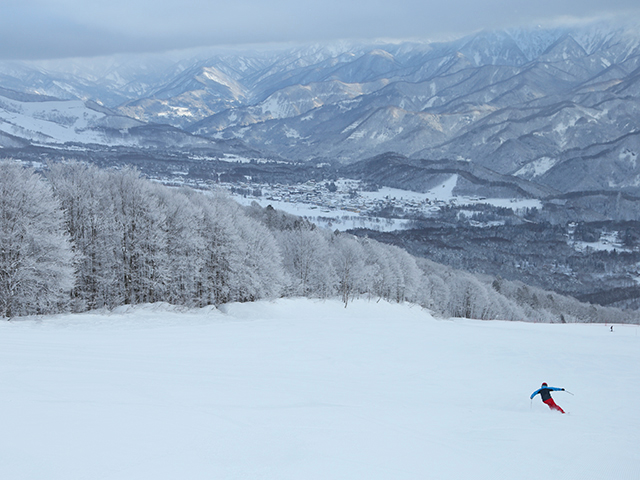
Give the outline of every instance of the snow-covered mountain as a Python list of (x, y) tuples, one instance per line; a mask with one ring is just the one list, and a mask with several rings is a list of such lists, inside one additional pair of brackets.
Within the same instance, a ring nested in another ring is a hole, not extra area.
[(92, 144), (101, 143), (110, 143), (115, 140), (108, 137), (107, 132), (111, 130), (124, 131), (143, 124), (130, 118), (117, 115), (100, 106), (79, 100), (51, 100), (41, 101), (17, 99), (15, 95), (11, 99), (8, 92), (0, 92), (0, 129), (4, 134), (29, 140), (36, 143), (64, 143), (68, 142)]
[[(204, 50), (139, 57), (113, 57), (83, 61), (77, 59), (55, 62), (15, 62), (0, 64), (0, 86), (16, 91), (104, 105), (123, 117), (109, 116), (130, 125), (166, 124), (212, 140), (237, 140), (258, 151), (298, 161), (328, 161), (348, 164), (389, 151), (419, 159), (469, 161), (502, 174), (532, 180), (563, 192), (588, 189), (623, 189), (637, 193), (640, 188), (637, 135), (640, 130), (640, 40), (637, 27), (598, 23), (589, 25), (482, 32), (449, 42), (435, 43), (410, 42), (359, 44), (344, 42), (336, 44), (266, 50)], [(51, 126), (17, 119), (15, 100), (0, 104), (5, 123), (2, 144), (16, 146), (25, 142), (66, 140), (84, 143), (97, 140), (95, 128), (104, 128), (94, 110), (81, 114), (82, 104), (67, 104), (65, 118), (78, 114), (77, 121), (67, 120), (65, 134), (53, 135)], [(22, 109), (27, 117), (32, 109)]]
[(197, 137), (169, 125), (149, 124), (115, 112), (94, 102), (75, 99), (65, 100), (30, 94), (25, 94), (0, 88), (0, 147), (18, 148), (32, 145), (65, 146), (82, 144), (88, 146), (168, 147), (184, 147), (211, 146), (214, 142), (203, 138)]

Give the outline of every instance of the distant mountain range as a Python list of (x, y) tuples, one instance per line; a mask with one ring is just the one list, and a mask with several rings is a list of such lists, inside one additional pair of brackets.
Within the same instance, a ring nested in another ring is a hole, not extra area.
[(452, 41), (439, 43), (347, 43), (266, 50), (204, 50), (155, 55), (35, 62), (0, 62), (0, 146), (10, 150), (36, 145), (64, 147), (84, 145), (195, 149), (225, 152), (224, 144), (245, 145), (247, 150), (291, 161), (348, 165), (391, 152), (398, 155), (377, 158), (405, 159), (409, 165), (418, 160), (474, 164), (467, 171), (510, 178), (527, 192), (619, 191), (640, 194), (640, 34), (637, 26), (613, 26), (600, 23), (581, 26), (483, 32)]

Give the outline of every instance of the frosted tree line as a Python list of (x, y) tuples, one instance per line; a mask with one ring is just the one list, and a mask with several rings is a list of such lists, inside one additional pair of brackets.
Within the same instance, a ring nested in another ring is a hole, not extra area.
[(162, 302), (193, 307), (292, 296), (326, 299), (340, 297), (346, 308), (354, 298), (417, 303), (441, 315), (471, 318), (563, 322), (635, 321), (630, 312), (582, 304), (569, 298), (500, 279), (479, 277), (414, 257), (398, 247), (318, 228), (306, 220), (255, 204), (244, 208), (223, 195), (171, 188), (143, 179), (135, 169), (107, 170), (76, 163), (52, 165), (43, 176), (16, 162), (0, 161), (0, 316), (7, 318), (24, 315), (109, 308), (127, 304)]
[(0, 316), (8, 317), (30, 313), (61, 310), (64, 306), (74, 283), (73, 256), (69, 237), (66, 233), (62, 211), (54, 198), (50, 187), (32, 172), (15, 165), (4, 163), (0, 165)]

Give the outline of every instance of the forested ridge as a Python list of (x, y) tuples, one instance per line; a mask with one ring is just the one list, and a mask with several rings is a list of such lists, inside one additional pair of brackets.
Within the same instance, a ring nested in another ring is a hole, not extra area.
[(170, 188), (146, 179), (135, 169), (108, 170), (77, 163), (55, 163), (42, 174), (11, 161), (0, 162), (0, 317), (8, 318), (27, 315), (114, 308), (120, 305), (161, 302), (192, 307), (292, 296), (341, 299), (347, 308), (351, 300), (358, 297), (419, 304), (443, 316), (553, 322), (638, 322), (637, 313), (580, 303), (575, 299), (495, 277), (477, 276), (411, 256), (405, 250), (369, 239), (321, 229), (304, 219), (255, 204), (244, 208), (224, 195), (185, 188)]

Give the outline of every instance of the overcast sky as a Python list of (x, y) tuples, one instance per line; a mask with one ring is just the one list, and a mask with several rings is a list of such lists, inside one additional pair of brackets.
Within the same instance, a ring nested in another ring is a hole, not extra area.
[(545, 23), (559, 20), (568, 21), (614, 15), (637, 15), (640, 11), (639, 0), (437, 0), (138, 0), (0, 0), (0, 59), (57, 58), (75, 56), (91, 56), (114, 53), (156, 51), (202, 46), (276, 42), (303, 42), (341, 39), (416, 38), (434, 39), (467, 33), (480, 29)]

